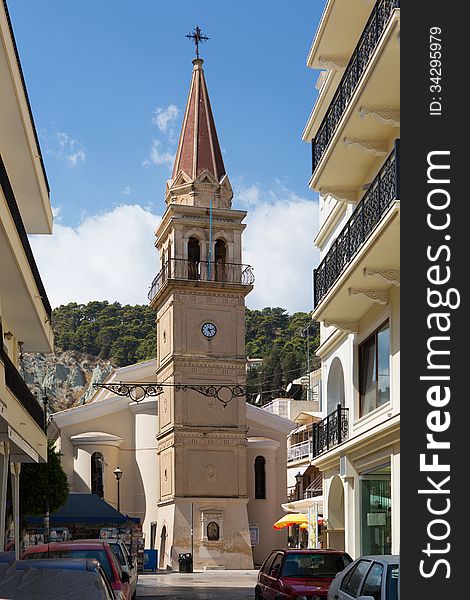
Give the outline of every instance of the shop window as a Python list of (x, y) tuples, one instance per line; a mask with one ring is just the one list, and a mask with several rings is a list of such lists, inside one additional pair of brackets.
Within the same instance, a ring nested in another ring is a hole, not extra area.
[(389, 322), (387, 321), (359, 346), (359, 382), (360, 404), (360, 416), (366, 415), (390, 400), (390, 337)]
[(266, 487), (265, 464), (265, 459), (262, 455), (255, 458), (255, 499), (266, 499)]
[(382, 555), (391, 553), (391, 515), (392, 511), (391, 502), (391, 483), (390, 476), (384, 476), (371, 475), (366, 478), (361, 480), (361, 535), (362, 555)]

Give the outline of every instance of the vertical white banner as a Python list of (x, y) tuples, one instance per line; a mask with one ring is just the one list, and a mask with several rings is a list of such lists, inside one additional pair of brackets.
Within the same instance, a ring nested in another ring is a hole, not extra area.
[(316, 503), (315, 503), (308, 507), (308, 548), (316, 549), (318, 546), (318, 508)]

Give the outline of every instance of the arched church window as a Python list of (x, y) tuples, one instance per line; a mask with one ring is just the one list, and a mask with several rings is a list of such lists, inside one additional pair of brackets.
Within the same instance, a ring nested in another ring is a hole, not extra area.
[(91, 492), (95, 494), (101, 498), (103, 498), (104, 494), (103, 479), (103, 466), (104, 460), (103, 455), (99, 452), (94, 452), (91, 457)]
[(220, 534), (219, 524), (214, 521), (208, 523), (207, 528), (207, 539), (210, 541), (215, 541), (219, 540)]
[(188, 279), (199, 279), (200, 250), (199, 242), (195, 237), (190, 237), (188, 241)]
[(215, 277), (216, 281), (226, 281), (226, 246), (225, 242), (221, 239), (217, 239), (215, 245)]
[(262, 456), (257, 456), (255, 460), (255, 499), (266, 499), (266, 486), (265, 463), (265, 458)]

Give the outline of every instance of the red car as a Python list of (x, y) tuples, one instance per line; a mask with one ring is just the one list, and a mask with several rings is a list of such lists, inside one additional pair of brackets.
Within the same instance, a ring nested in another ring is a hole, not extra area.
[(322, 600), (326, 599), (329, 588), (335, 576), (352, 562), (352, 558), (346, 553), (341, 551), (321, 549), (275, 549), (265, 561), (260, 570), (255, 590), (255, 600)]
[(131, 592), (129, 582), (129, 575), (123, 572), (115, 555), (106, 541), (95, 540), (97, 541), (84, 543), (76, 542), (60, 542), (30, 546), (22, 555), (22, 559), (72, 558), (90, 558), (98, 560), (102, 567), (113, 589), (116, 600), (130, 600), (131, 596)]

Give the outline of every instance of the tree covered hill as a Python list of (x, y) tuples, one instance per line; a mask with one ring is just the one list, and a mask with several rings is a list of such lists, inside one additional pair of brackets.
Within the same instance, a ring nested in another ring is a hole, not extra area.
[[(93, 301), (86, 304), (69, 303), (54, 309), (52, 319), (55, 336), (56, 351), (74, 351), (107, 360), (117, 367), (124, 366), (155, 357), (156, 347), (155, 311), (144, 305), (122, 305), (117, 302)], [(262, 365), (249, 369), (247, 377), (248, 401), (253, 401), (260, 392), (263, 404), (281, 393), (289, 382), (307, 373), (308, 362), (312, 370), (315, 365), (314, 352), (318, 344), (318, 331), (309, 313), (299, 312), (289, 315), (285, 309), (267, 307), (260, 310), (246, 309), (246, 353), (248, 357), (264, 359)]]
[(124, 366), (155, 357), (156, 334), (155, 329), (155, 312), (146, 305), (122, 305), (118, 302), (110, 303), (106, 301), (93, 301), (86, 304), (69, 303), (54, 309), (52, 317), (56, 348), (63, 350), (72, 350), (110, 360), (116, 367)]
[(279, 307), (273, 308), (267, 307), (261, 310), (246, 310), (246, 353), (249, 358), (262, 358), (263, 362), (261, 366), (249, 369), (247, 375), (247, 400), (253, 403), (257, 395), (261, 395), (261, 405), (276, 397), (282, 396), (285, 388), (290, 382), (306, 374), (310, 365), (310, 371), (317, 366), (315, 351), (319, 344), (319, 331), (316, 323), (312, 322), (311, 313), (299, 312), (289, 315), (285, 309)]

